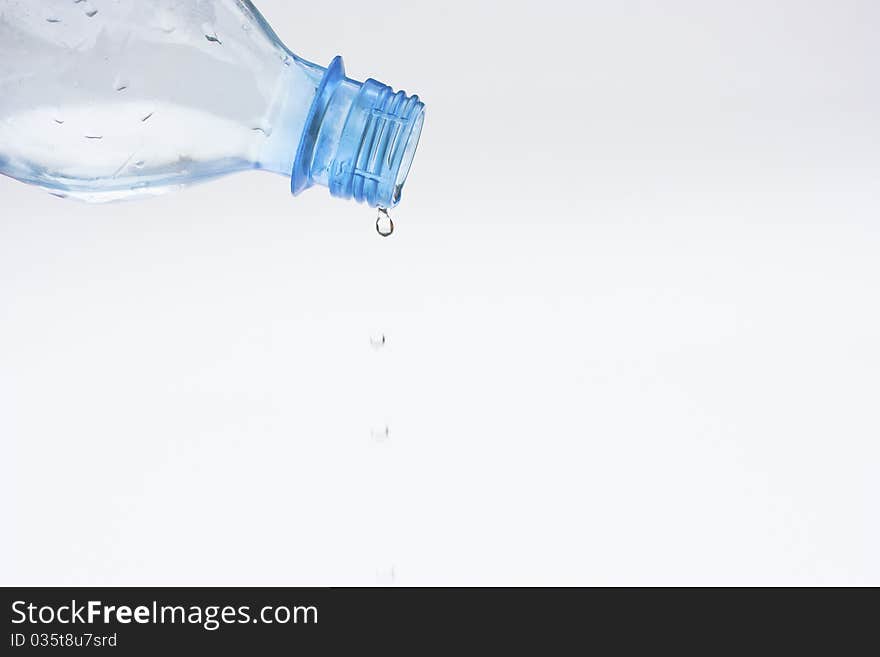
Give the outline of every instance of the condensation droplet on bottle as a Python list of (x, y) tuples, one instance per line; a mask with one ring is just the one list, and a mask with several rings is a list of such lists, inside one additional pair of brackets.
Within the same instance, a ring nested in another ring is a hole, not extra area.
[(378, 215), (376, 223), (376, 229), (379, 235), (383, 237), (390, 237), (394, 232), (395, 228), (393, 220), (390, 215), (389, 211), (385, 208), (378, 208)]
[(385, 347), (387, 343), (387, 339), (385, 334), (382, 333), (371, 336), (370, 341), (371, 346), (375, 349), (379, 350)]
[(389, 426), (385, 425), (384, 427), (378, 428), (372, 430), (371, 434), (373, 441), (378, 442), (387, 442), (390, 438), (390, 430)]

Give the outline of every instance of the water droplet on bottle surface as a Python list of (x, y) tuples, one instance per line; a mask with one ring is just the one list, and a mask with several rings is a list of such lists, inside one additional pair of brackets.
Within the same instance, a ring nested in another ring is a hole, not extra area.
[(378, 428), (372, 430), (371, 434), (373, 441), (381, 443), (386, 442), (390, 439), (390, 430), (389, 426), (385, 425), (384, 427)]
[(373, 348), (377, 350), (381, 349), (386, 346), (387, 340), (386, 335), (382, 333), (371, 336), (370, 343)]
[(122, 74), (118, 74), (114, 80), (113, 86), (116, 92), (123, 92), (127, 90), (129, 86), (129, 82), (127, 78)]
[(378, 215), (376, 223), (376, 229), (379, 235), (383, 237), (389, 237), (394, 233), (395, 227), (392, 219), (388, 210), (384, 208), (378, 208)]

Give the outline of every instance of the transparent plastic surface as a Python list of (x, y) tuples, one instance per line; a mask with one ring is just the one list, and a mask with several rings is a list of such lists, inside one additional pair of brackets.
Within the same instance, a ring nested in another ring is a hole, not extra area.
[[(316, 97), (328, 71), (290, 53), (250, 2), (229, 0), (0, 0), (0, 172), (25, 182), (40, 185), (61, 196), (72, 196), (91, 201), (104, 201), (162, 192), (240, 170), (260, 169), (291, 176), (299, 156), (302, 173), (299, 188), (329, 182), (311, 167), (317, 152), (301, 148), (305, 134), (321, 135), (324, 112), (315, 110)], [(346, 173), (346, 155), (332, 138), (324, 138), (324, 165)], [(353, 111), (353, 99), (330, 99), (344, 120)], [(359, 198), (377, 205), (394, 205), (395, 200)]]

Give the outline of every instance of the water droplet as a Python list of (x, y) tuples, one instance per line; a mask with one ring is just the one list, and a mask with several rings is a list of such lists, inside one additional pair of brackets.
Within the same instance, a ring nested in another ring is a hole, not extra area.
[(55, 119), (54, 118), (54, 122), (59, 125), (63, 125), (65, 122), (66, 121)]
[(380, 585), (391, 586), (395, 584), (397, 577), (396, 567), (392, 565), (389, 569), (377, 570), (377, 580)]
[(91, 18), (98, 14), (98, 10), (96, 9), (93, 9), (86, 11), (85, 14), (87, 17)]
[(145, 161), (141, 160), (138, 161), (134, 163), (135, 168), (140, 169), (142, 169), (145, 165)]
[(46, 18), (46, 22), (53, 23), (60, 23), (62, 19), (51, 17), (50, 18)]
[(103, 136), (97, 136), (85, 135), (85, 138), (91, 140), (102, 140), (103, 138)]
[(395, 228), (394, 223), (387, 209), (383, 208), (378, 208), (378, 215), (376, 223), (376, 229), (379, 235), (383, 237), (390, 237), (394, 232)]
[(153, 116), (154, 112), (150, 112), (150, 113), (143, 117), (144, 118), (140, 121), (142, 122), (146, 122), (147, 121)]
[(386, 442), (390, 439), (390, 429), (386, 424), (386, 426), (372, 430), (371, 434), (373, 441), (381, 443)]
[(205, 36), (208, 41), (214, 43), (218, 43), (216, 44), (222, 45), (222, 41), (215, 35), (217, 34), (210, 35), (206, 34)]
[(387, 340), (385, 334), (377, 334), (370, 337), (370, 343), (373, 348), (377, 350), (381, 349), (386, 346)]

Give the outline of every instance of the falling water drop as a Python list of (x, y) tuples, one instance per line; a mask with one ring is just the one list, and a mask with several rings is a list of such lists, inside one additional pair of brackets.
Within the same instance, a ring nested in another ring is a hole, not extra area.
[(385, 568), (377, 570), (376, 575), (378, 584), (382, 586), (394, 586), (397, 580), (397, 571), (396, 566), (393, 565), (389, 568)]
[(378, 215), (376, 223), (376, 228), (379, 235), (386, 238), (391, 236), (394, 232), (395, 228), (394, 223), (387, 209), (385, 208), (378, 208)]

